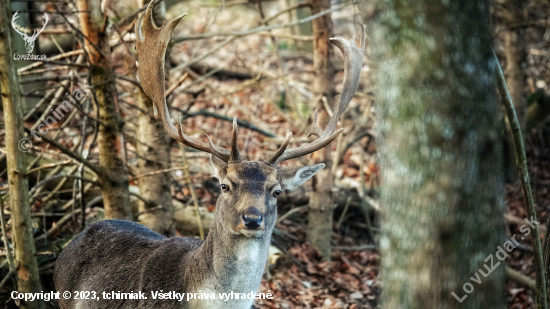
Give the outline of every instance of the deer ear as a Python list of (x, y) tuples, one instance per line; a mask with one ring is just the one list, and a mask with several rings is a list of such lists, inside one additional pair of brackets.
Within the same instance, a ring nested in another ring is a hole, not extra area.
[(211, 164), (215, 172), (212, 176), (216, 178), (220, 181), (221, 181), (225, 178), (227, 171), (227, 163), (222, 160), (216, 156), (211, 154)]
[(283, 189), (288, 190), (298, 187), (304, 183), (325, 167), (325, 164), (320, 163), (315, 165), (302, 167), (303, 166), (289, 167), (277, 167), (277, 177), (280, 184)]

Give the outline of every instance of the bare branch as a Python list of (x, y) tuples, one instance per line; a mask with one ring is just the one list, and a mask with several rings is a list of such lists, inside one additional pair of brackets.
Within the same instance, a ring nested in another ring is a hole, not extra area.
[(345, 4), (321, 12), (317, 14), (312, 15), (306, 18), (284, 24), (280, 24), (268, 26), (258, 27), (253, 29), (240, 31), (230, 32), (222, 32), (201, 34), (172, 39), (173, 44), (181, 42), (188, 40), (194, 40), (208, 38), (218, 36), (234, 36), (238, 37), (253, 34), (258, 32), (267, 31), (280, 28), (288, 27), (308, 22), (315, 19), (323, 16), (340, 10), (346, 6)]

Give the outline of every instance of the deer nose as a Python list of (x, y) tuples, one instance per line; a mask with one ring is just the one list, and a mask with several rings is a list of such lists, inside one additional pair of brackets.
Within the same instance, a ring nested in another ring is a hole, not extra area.
[(256, 208), (254, 207), (250, 207), (243, 213), (242, 218), (243, 222), (247, 229), (249, 229), (254, 230), (259, 228), (262, 224), (263, 217), (261, 212)]

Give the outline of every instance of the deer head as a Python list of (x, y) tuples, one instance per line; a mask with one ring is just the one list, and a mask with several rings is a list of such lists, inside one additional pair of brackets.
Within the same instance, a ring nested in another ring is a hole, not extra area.
[(344, 86), (339, 104), (336, 108), (325, 129), (321, 130), (317, 124), (317, 109), (315, 113), (310, 135), (315, 135), (318, 139), (297, 148), (287, 150), (292, 134), (288, 133), (285, 141), (278, 150), (265, 160), (252, 162), (246, 161), (240, 156), (237, 143), (238, 137), (238, 125), (234, 118), (231, 145), (229, 150), (213, 144), (212, 140), (206, 134), (207, 142), (200, 141), (185, 134), (180, 121), (176, 126), (172, 123), (165, 97), (164, 58), (166, 49), (174, 29), (186, 13), (159, 27), (153, 24), (152, 9), (155, 1), (151, 1), (145, 13), (141, 15), (135, 25), (135, 32), (137, 36), (136, 47), (139, 58), (137, 65), (143, 90), (153, 103), (155, 117), (162, 121), (167, 132), (179, 142), (189, 147), (211, 154), (211, 161), (215, 171), (215, 177), (219, 179), (222, 191), (216, 210), (221, 215), (223, 228), (232, 234), (258, 237), (271, 232), (276, 220), (276, 199), (283, 189), (291, 189), (301, 185), (325, 167), (324, 163), (302, 167), (277, 167), (280, 162), (299, 157), (316, 151), (328, 145), (341, 133), (342, 129), (336, 130), (337, 122), (354, 95), (359, 81), (365, 43), (365, 29), (364, 24), (360, 47), (358, 47), (354, 37), (350, 40), (330, 39), (331, 43), (340, 49), (344, 57), (345, 67)]
[(12, 26), (15, 31), (20, 34), (23, 39), (25, 43), (25, 46), (27, 53), (32, 53), (34, 48), (36, 39), (37, 39), (39, 34), (44, 30), (47, 24), (49, 19), (48, 15), (45, 12), (43, 16), (44, 17), (42, 30), (39, 30), (39, 31), (35, 29), (32, 36), (28, 36), (25, 31), (21, 31), (19, 30), (20, 26), (16, 24), (15, 20), (18, 18), (18, 11), (13, 15), (12, 20)]

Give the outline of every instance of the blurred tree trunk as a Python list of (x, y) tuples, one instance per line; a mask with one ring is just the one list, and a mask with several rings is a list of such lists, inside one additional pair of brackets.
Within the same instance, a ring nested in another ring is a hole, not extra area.
[[(171, 160), (170, 153), (171, 138), (165, 130), (162, 121), (156, 120), (153, 113), (153, 104), (145, 94), (140, 91), (138, 99), (138, 104), (141, 110), (138, 116), (139, 127), (137, 129), (137, 133), (138, 143), (137, 148), (139, 168), (139, 174), (143, 174), (169, 168)], [(169, 173), (163, 173), (139, 179), (139, 185), (140, 195), (152, 203), (148, 204), (139, 199), (138, 205), (140, 214), (138, 219), (140, 223), (150, 228), (156, 232), (167, 236), (171, 236), (175, 235), (173, 220), (174, 211), (172, 203), (172, 198), (170, 188), (170, 177)], [(156, 25), (160, 26), (164, 20), (164, 3), (162, 2), (155, 5), (154, 10), (154, 17)], [(163, 208), (148, 212), (148, 209), (162, 204)], [(150, 1), (143, 1), (142, 6), (146, 5)]]
[[(316, 163), (325, 163), (326, 167), (313, 177), (313, 189), (310, 195), (309, 207), (310, 205), (308, 229), (307, 232), (309, 242), (317, 247), (325, 260), (330, 260), (331, 247), (330, 243), (332, 231), (332, 222), (333, 208), (332, 195), (333, 179), (331, 173), (332, 162), (331, 157), (331, 146), (327, 146), (319, 152), (319, 156)], [(314, 41), (314, 78), (313, 87), (314, 97), (323, 94), (328, 101), (330, 106), (333, 106), (334, 84), (333, 86), (334, 74), (334, 70), (331, 63), (333, 56), (333, 51), (328, 39), (333, 36), (333, 28), (330, 13), (312, 21)], [(316, 14), (325, 10), (330, 9), (330, 0), (312, 1), (312, 14)], [(321, 128), (324, 128), (327, 123), (329, 118), (321, 100), (319, 100), (316, 107), (319, 109), (319, 123)]]
[[(42, 289), (38, 272), (32, 229), (28, 191), (28, 182), (26, 176), (26, 166), (24, 162), (24, 153), (18, 148), (18, 144), (23, 138), (23, 125), (22, 104), (16, 68), (12, 60), (14, 52), (12, 46), (14, 39), (11, 29), (11, 22), (12, 14), (9, 1), (1, 0), (1, 5), (4, 9), (0, 11), (0, 96), (3, 106), (5, 130), (5, 137), (8, 175), (9, 183), (9, 199), (14, 246), (14, 253), (17, 270), (16, 274), (18, 290), (21, 293), (39, 293)], [(44, 308), (44, 303), (41, 299), (35, 301), (21, 302), (21, 308)]]
[(381, 208), (383, 221), (380, 241), (381, 253), (384, 258), (381, 273), (383, 277), (382, 300), (385, 308), (466, 308), (470, 309), (504, 308), (506, 303), (504, 291), (504, 262), (496, 253), (504, 238), (503, 206), (502, 151), (499, 136), (499, 110), (495, 95), (494, 71), (495, 67), (491, 47), (492, 38), (489, 15), (489, 1), (452, 1), (448, 2), (419, 0), (400, 1), (378, 0), (373, 9), (374, 19), (371, 27), (371, 36), (379, 122), (378, 144), (380, 151), (382, 178)]
[[(525, 91), (526, 87), (526, 76), (525, 71), (526, 61), (525, 40), (524, 42), (525, 32), (524, 27), (513, 27), (506, 30), (504, 34), (506, 62), (505, 76), (509, 92), (514, 104), (518, 120), (523, 131), (525, 130), (526, 120), (526, 112), (527, 108)], [(504, 9), (502, 16), (505, 24), (521, 23), (523, 20), (523, 1), (519, 0), (505, 0), (500, 2)], [(506, 161), (506, 176), (509, 181), (514, 182), (518, 179), (518, 173), (515, 160), (515, 153), (509, 127), (507, 128), (506, 141), (507, 160)]]
[(132, 216), (129, 198), (129, 183), (126, 163), (124, 139), (122, 132), (123, 122), (116, 97), (115, 86), (110, 57), (110, 49), (104, 26), (107, 21), (101, 11), (99, 1), (77, 0), (77, 9), (82, 12), (90, 11), (90, 13), (78, 13), (82, 33), (86, 36), (85, 46), (91, 67), (91, 82), (100, 113), (100, 119), (105, 125), (99, 125), (98, 141), (100, 164), (110, 172), (107, 176), (100, 176), (106, 218), (132, 220)]

